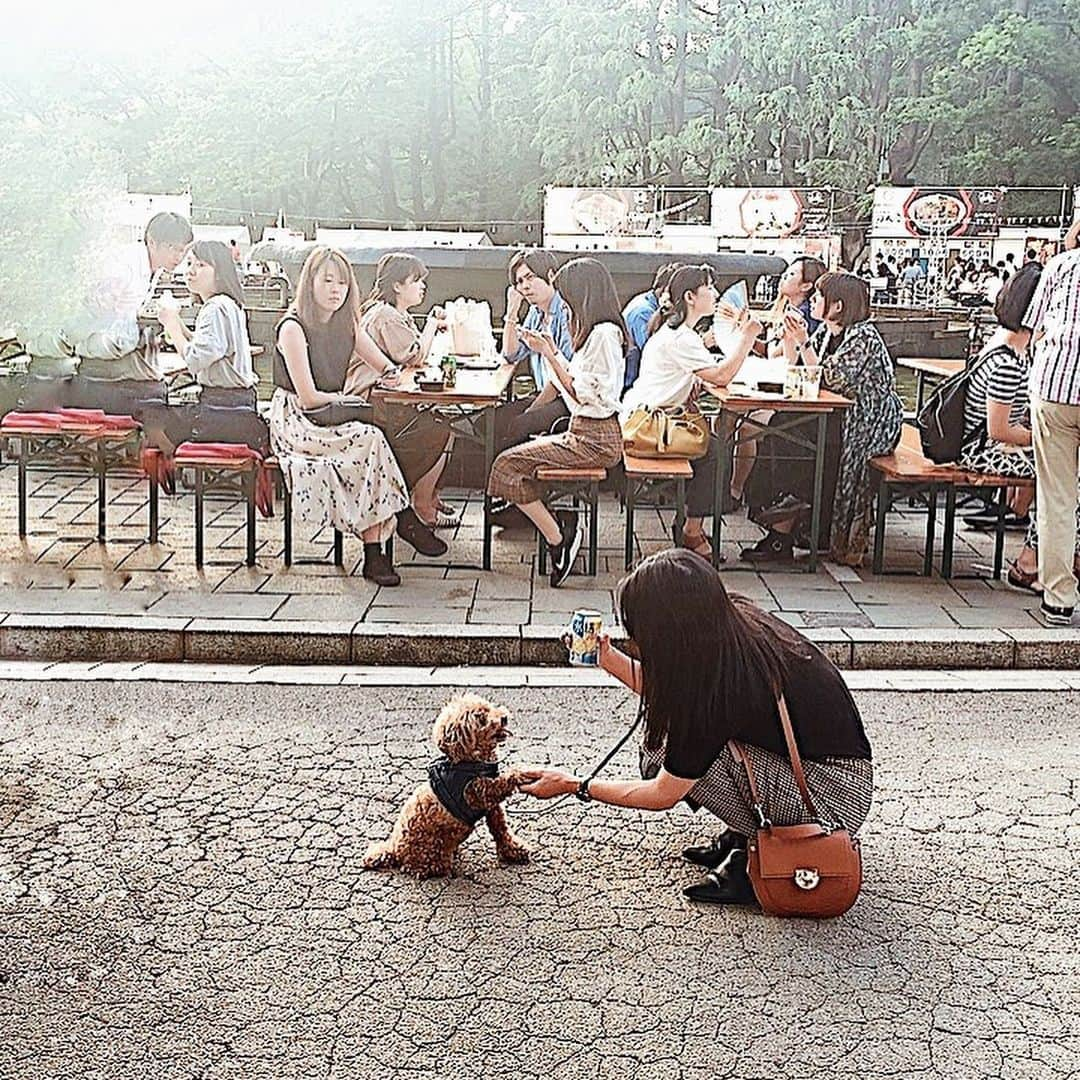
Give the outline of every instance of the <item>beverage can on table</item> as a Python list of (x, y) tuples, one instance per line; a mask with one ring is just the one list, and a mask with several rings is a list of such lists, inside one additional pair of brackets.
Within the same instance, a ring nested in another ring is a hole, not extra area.
[(569, 644), (569, 663), (576, 666), (598, 666), (599, 641), (602, 629), (602, 616), (599, 611), (589, 610), (579, 610), (574, 612), (571, 622)]
[(444, 387), (448, 388), (452, 388), (456, 385), (457, 359), (456, 355), (448, 354), (441, 359), (441, 368)]

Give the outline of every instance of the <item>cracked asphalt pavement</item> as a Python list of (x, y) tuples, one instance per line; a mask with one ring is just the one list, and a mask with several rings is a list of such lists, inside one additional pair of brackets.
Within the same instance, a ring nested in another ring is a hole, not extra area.
[[(861, 900), (845, 918), (824, 923), (776, 920), (745, 909), (694, 908), (680, 894), (698, 875), (677, 853), (712, 831), (707, 814), (630, 812), (569, 801), (548, 812), (521, 795), (506, 804), (511, 826), (535, 851), (528, 866), (502, 867), (482, 827), (464, 844), (455, 879), (423, 882), (359, 868), (367, 842), (383, 835), (435, 752), (427, 741), (433, 716), (449, 691), (420, 688), (0, 682), (0, 1077), (194, 1080), (423, 1077), (672, 1079), (677, 1078), (918, 1078), (1048, 1080), (1080, 1076), (1080, 858), (1080, 697), (1064, 693), (857, 694), (876, 753), (876, 799), (863, 839), (867, 878)], [(511, 761), (582, 768), (597, 760), (634, 716), (633, 702), (624, 691), (569, 688), (488, 691), (514, 711)], [(628, 746), (608, 770), (629, 775), (635, 759)]]

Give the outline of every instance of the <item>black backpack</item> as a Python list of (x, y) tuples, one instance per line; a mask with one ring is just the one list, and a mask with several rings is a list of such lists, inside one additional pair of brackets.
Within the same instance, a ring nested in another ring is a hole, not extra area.
[(984, 356), (948, 378), (935, 389), (916, 416), (915, 423), (920, 435), (923, 453), (930, 460), (938, 465), (956, 462), (966, 444), (978, 439), (981, 444), (986, 438), (985, 419), (981, 429), (964, 441), (965, 409), (968, 388), (971, 378), (984, 361)]

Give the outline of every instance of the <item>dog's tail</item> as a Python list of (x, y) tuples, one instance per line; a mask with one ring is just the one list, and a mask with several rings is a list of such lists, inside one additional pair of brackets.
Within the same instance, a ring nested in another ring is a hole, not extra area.
[(388, 869), (400, 866), (400, 862), (388, 841), (383, 841), (371, 845), (362, 858), (362, 867), (366, 869)]

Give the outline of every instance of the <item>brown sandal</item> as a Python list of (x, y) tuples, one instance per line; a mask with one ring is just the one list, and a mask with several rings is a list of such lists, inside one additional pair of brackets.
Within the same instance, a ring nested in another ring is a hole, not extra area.
[(1010, 587), (1019, 591), (1024, 591), (1041, 597), (1043, 590), (1038, 585), (1038, 572), (1031, 573), (1021, 570), (1014, 560), (1010, 565), (1007, 575), (1006, 582)]
[(680, 545), (707, 560), (711, 561), (713, 553), (712, 546), (704, 531), (697, 533), (689, 533), (684, 530)]

